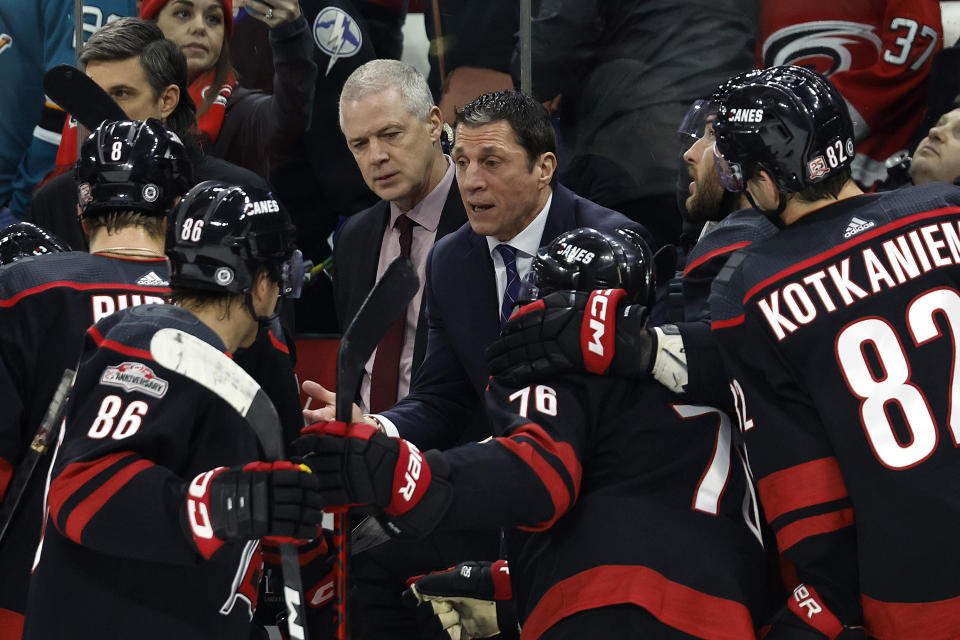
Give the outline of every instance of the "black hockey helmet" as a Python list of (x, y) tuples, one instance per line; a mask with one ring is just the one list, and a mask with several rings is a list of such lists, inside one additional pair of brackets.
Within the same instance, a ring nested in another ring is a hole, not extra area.
[(854, 132), (847, 105), (838, 90), (822, 75), (805, 67), (786, 65), (746, 73), (733, 78), (716, 96), (719, 108), (714, 127), (716, 135), (716, 168), (725, 186), (730, 191), (743, 191), (752, 168), (757, 165), (768, 172), (783, 194), (797, 192), (812, 184), (823, 181), (851, 163), (854, 156)]
[(44, 255), (54, 253), (70, 251), (69, 245), (50, 233), (35, 225), (28, 222), (19, 222), (0, 229), (0, 265), (5, 265), (25, 257)]
[(263, 264), (270, 268), (280, 285), (281, 295), (298, 298), (303, 278), (302, 254), (295, 247), (295, 230), (286, 211), (271, 193), (249, 186), (236, 186), (216, 181), (207, 181), (194, 186), (174, 208), (166, 245), (170, 266), (170, 285), (175, 288), (233, 294), (249, 294), (258, 267)]
[(539, 250), (524, 281), (519, 298), (520, 303), (530, 302), (555, 291), (568, 290), (591, 291), (598, 289), (621, 288), (627, 291), (627, 302), (649, 305), (654, 291), (654, 268), (653, 255), (647, 244), (639, 234), (629, 229), (618, 229), (612, 233), (604, 233), (590, 227), (582, 227), (562, 234)]
[(145, 121), (105, 121), (87, 137), (81, 146), (75, 174), (79, 204), (83, 216), (95, 215), (105, 210), (128, 210), (161, 216), (166, 215), (177, 197), (183, 195), (193, 183), (192, 166), (187, 157), (186, 149), (177, 135), (165, 128), (159, 120), (151, 118)]

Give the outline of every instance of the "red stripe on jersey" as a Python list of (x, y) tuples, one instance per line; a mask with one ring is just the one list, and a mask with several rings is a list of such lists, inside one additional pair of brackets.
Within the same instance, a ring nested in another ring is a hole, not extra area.
[(915, 603), (884, 602), (861, 594), (865, 625), (870, 636), (882, 640), (888, 640), (906, 638), (922, 638), (926, 640), (945, 640), (957, 638), (960, 627), (960, 596), (945, 600)]
[(713, 330), (725, 328), (738, 325), (744, 322), (745, 317), (742, 313), (741, 315), (730, 319), (724, 320), (713, 321), (711, 324), (711, 329)]
[(801, 464), (769, 474), (757, 482), (757, 487), (768, 523), (785, 514), (796, 510), (849, 497), (837, 460), (832, 456)]
[(827, 251), (817, 254), (765, 279), (748, 290), (743, 299), (744, 304), (755, 294), (774, 282), (847, 250), (852, 247), (883, 234), (918, 221), (933, 217), (937, 217), (953, 213), (960, 213), (960, 207), (945, 207), (940, 209), (920, 213), (902, 218), (859, 235), (848, 241), (838, 245)]
[[(554, 509), (554, 514), (550, 519), (532, 526), (519, 527), (524, 530), (541, 531), (548, 528), (569, 509), (576, 500), (579, 491), (582, 474), (582, 468), (572, 447), (567, 443), (554, 441), (541, 427), (533, 423), (528, 423), (515, 430), (510, 437), (495, 438), (495, 440), (519, 457), (533, 470), (549, 493)], [(520, 436), (530, 438), (542, 448), (559, 459), (564, 467), (573, 486), (572, 495), (561, 476), (551, 464), (541, 456), (537, 449), (528, 443), (514, 439)]]
[(40, 293), (55, 288), (67, 288), (80, 291), (99, 290), (111, 290), (136, 291), (152, 293), (167, 297), (171, 292), (170, 287), (159, 287), (143, 286), (124, 283), (82, 283), (67, 281), (55, 281), (27, 289), (19, 292), (11, 298), (0, 300), (0, 307), (9, 307), (13, 306), (26, 297)]
[(67, 466), (65, 470), (52, 480), (49, 490), (48, 502), (52, 518), (56, 521), (61, 507), (71, 496), (87, 482), (105, 469), (126, 457), (136, 456), (131, 451), (114, 453), (90, 462), (78, 463), (73, 463)]
[(613, 605), (632, 604), (642, 607), (663, 623), (697, 637), (712, 640), (740, 640), (754, 637), (754, 626), (749, 610), (742, 603), (704, 593), (669, 579), (658, 572), (644, 566), (604, 565), (581, 572), (554, 585), (544, 594), (522, 626), (521, 640), (534, 640), (562, 619), (578, 612)]
[(809, 537), (832, 532), (853, 525), (854, 521), (853, 508), (846, 508), (837, 511), (810, 517), (799, 520), (783, 527), (777, 531), (776, 536), (780, 552), (782, 553), (799, 542)]
[(710, 252), (698, 258), (686, 266), (682, 274), (685, 276), (692, 270), (716, 256), (732, 252), (740, 248), (751, 245), (753, 241), (742, 241)]
[(4, 497), (13, 473), (13, 467), (9, 462), (1, 458), (0, 459), (0, 501)]
[(149, 360), (153, 360), (152, 354), (149, 351), (127, 346), (115, 341), (104, 338), (96, 328), (95, 326), (91, 326), (87, 331), (98, 347), (106, 348), (128, 356)]
[(147, 468), (154, 466), (149, 460), (139, 459), (120, 470), (76, 506), (68, 516), (63, 533), (76, 543), (81, 544), (83, 530), (92, 518), (116, 492), (120, 489), (132, 478)]
[(273, 330), (268, 330), (268, 333), (272, 346), (276, 349), (288, 355), (290, 354), (289, 349), (285, 343), (276, 338), (272, 331)]

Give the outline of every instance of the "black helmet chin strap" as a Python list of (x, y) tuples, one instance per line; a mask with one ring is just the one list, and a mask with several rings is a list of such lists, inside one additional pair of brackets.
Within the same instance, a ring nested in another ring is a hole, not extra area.
[(777, 209), (773, 211), (765, 210), (759, 207), (756, 203), (749, 191), (745, 189), (743, 193), (750, 204), (753, 208), (760, 212), (778, 227), (782, 228), (784, 225), (780, 217), (786, 206), (787, 202), (785, 195), (782, 191), (778, 191), (779, 200)]
[(244, 300), (247, 311), (257, 322), (260, 329), (265, 329), (269, 328), (271, 324), (279, 315), (279, 303), (275, 305), (274, 312), (268, 316), (261, 316), (257, 315), (252, 301), (252, 296), (249, 290), (244, 295)]

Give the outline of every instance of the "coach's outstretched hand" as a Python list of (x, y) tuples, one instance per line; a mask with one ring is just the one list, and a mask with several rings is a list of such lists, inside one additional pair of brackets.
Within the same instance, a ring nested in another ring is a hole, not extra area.
[(367, 505), (379, 507), (387, 517), (387, 527), (392, 533), (421, 537), (433, 529), (448, 507), (452, 496), (447, 465), (438, 451), (429, 451), (424, 455), (411, 443), (399, 438), (392, 438), (366, 423), (318, 422), (303, 429), (302, 434), (292, 445), (291, 449), (312, 471), (317, 478), (324, 503), (331, 506), (345, 507)]
[(506, 559), (493, 562), (464, 562), (449, 569), (411, 578), (408, 582), (410, 588), (402, 594), (406, 606), (416, 607), (421, 636), (425, 640), (464, 640), (472, 638), (486, 638), (498, 635), (501, 640), (515, 640), (519, 637), (517, 619), (513, 605), (508, 565)]
[(577, 372), (635, 377), (649, 371), (656, 346), (653, 334), (645, 329), (646, 309), (638, 305), (621, 305), (625, 292), (619, 289), (589, 292), (567, 291), (552, 293), (517, 310), (502, 330), (500, 338), (488, 347), (486, 354), (490, 374), (509, 386), (520, 386), (548, 376)]
[(210, 558), (226, 541), (255, 539), (269, 536), (288, 539), (309, 540), (317, 537), (321, 524), (323, 503), (318, 479), (306, 469), (287, 461), (255, 462), (243, 466), (218, 468), (198, 475), (187, 486), (185, 506), (186, 522), (194, 543), (203, 557)]

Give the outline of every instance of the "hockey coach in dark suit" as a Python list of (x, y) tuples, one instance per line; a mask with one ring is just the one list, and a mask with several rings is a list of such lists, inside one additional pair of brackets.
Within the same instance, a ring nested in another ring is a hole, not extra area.
[[(429, 326), (425, 358), (413, 378), (410, 393), (392, 408), (372, 416), (362, 416), (356, 408), (354, 418), (374, 423), (391, 435), (400, 435), (422, 448), (448, 448), (457, 444), (490, 436), (481, 395), (488, 379), (484, 350), (498, 335), (519, 290), (519, 282), (529, 269), (537, 250), (565, 231), (584, 226), (608, 232), (622, 226), (636, 229), (652, 242), (646, 229), (619, 213), (600, 206), (555, 183), (556, 159), (556, 137), (545, 109), (533, 99), (517, 91), (500, 91), (481, 95), (457, 113), (452, 157), (456, 167), (457, 181), (469, 223), (437, 242), (427, 259), (425, 293)], [(310, 420), (333, 420), (333, 393), (311, 393), (322, 407), (305, 413)]]
[(468, 219), (457, 187), (453, 162), (441, 149), (442, 116), (434, 103), (424, 77), (410, 65), (396, 60), (377, 59), (357, 68), (345, 82), (340, 98), (340, 123), (347, 144), (368, 186), (382, 201), (348, 218), (336, 238), (333, 283), (337, 315), (341, 330), (345, 329), (380, 276), (392, 260), (406, 250), (421, 278), (421, 287), (395, 331), (397, 335), (388, 334), (366, 364), (360, 389), (361, 407), (372, 412), (388, 409), (408, 392), (411, 380), (426, 352), (427, 330), (423, 292), (427, 256), (435, 241), (462, 226)]
[[(484, 350), (497, 336), (519, 293), (521, 279), (529, 270), (537, 249), (565, 231), (585, 226), (607, 231), (628, 226), (648, 235), (636, 222), (553, 184), (557, 164), (556, 137), (545, 109), (531, 98), (513, 90), (484, 94), (466, 105), (457, 116), (452, 154), (458, 187), (469, 223), (437, 241), (427, 258), (424, 291), (428, 329), (426, 354), (412, 381), (410, 393), (390, 409), (366, 417), (355, 406), (353, 420), (371, 423), (392, 435), (400, 435), (423, 449), (445, 448), (491, 435), (482, 394), (488, 378)], [(355, 579), (362, 588), (364, 638), (419, 638), (414, 618), (400, 607), (399, 598), (406, 578), (471, 559), (496, 559), (500, 537), (495, 529), (456, 531), (416, 541), (397, 540), (354, 557)], [(304, 388), (321, 407), (303, 412), (309, 421), (334, 420), (335, 394), (307, 382)]]

